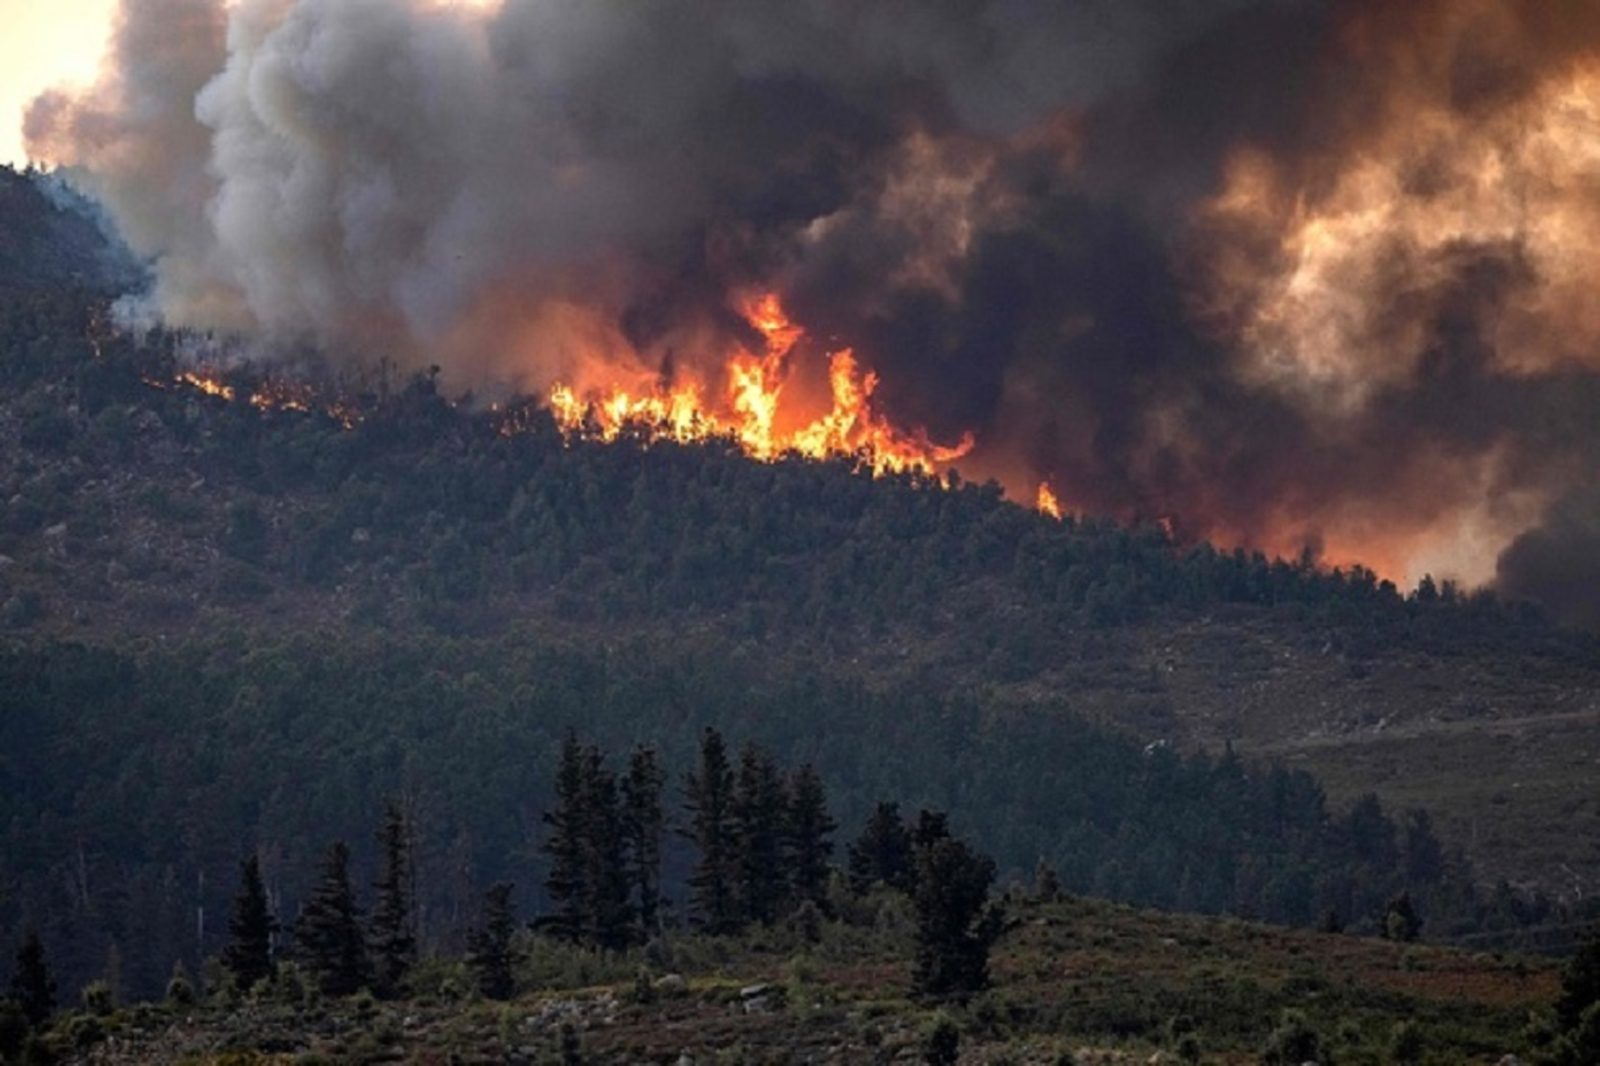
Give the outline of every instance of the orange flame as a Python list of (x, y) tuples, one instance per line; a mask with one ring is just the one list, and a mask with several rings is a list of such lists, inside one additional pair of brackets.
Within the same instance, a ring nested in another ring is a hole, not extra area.
[(1049, 517), (1059, 520), (1063, 517), (1062, 509), (1058, 498), (1048, 482), (1042, 482), (1038, 488), (1036, 500), (1036, 509)]
[[(316, 410), (316, 394), (310, 386), (283, 380), (269, 380), (252, 389), (247, 397), (247, 402), (258, 410), (308, 412)], [(178, 373), (172, 380), (174, 384), (229, 402), (234, 401), (239, 394), (235, 386), (226, 383), (218, 372), (203, 367)], [(361, 418), (360, 411), (351, 403), (339, 400), (324, 404), (321, 411), (346, 428), (352, 428)], [(146, 378), (146, 384), (163, 389), (168, 387), (164, 381)]]
[(828, 355), (829, 409), (809, 417), (785, 396), (794, 351), (805, 332), (789, 318), (776, 294), (764, 293), (744, 302), (740, 313), (764, 339), (761, 352), (740, 349), (729, 358), (721, 397), (713, 401), (697, 383), (665, 388), (648, 395), (634, 395), (620, 388), (581, 397), (569, 386), (558, 383), (549, 394), (550, 409), (564, 431), (612, 440), (630, 428), (654, 438), (685, 442), (715, 437), (731, 438), (752, 458), (769, 461), (790, 453), (811, 457), (852, 456), (876, 473), (915, 471), (934, 474), (969, 453), (975, 442), (970, 432), (949, 447), (933, 442), (924, 433), (900, 430), (873, 406), (872, 397), (879, 383), (876, 373), (862, 370), (849, 348)]

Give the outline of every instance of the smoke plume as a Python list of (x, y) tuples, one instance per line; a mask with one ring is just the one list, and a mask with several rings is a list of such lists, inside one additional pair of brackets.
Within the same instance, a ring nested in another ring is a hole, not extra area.
[(113, 57), (91, 92), (38, 98), (26, 119), (30, 151), (65, 168), (106, 203), (131, 247), (154, 263), (153, 303), (169, 324), (443, 369), (460, 388), (642, 390), (681, 377), (711, 380), (730, 350), (755, 343), (740, 301), (773, 291), (817, 347), (848, 347), (879, 376), (875, 401), (895, 424), (977, 444), (961, 468), (1028, 494), (1042, 480), (1072, 509), (1170, 521), (1184, 535), (1368, 566), (1405, 581), (1430, 571), (1541, 598), (1574, 619), (1600, 598), (1600, 521), (1600, 300), (1600, 7), (1543, 0), (1080, 0), (876, 0), (710, 0), (672, 5), (616, 0), (123, 0)]

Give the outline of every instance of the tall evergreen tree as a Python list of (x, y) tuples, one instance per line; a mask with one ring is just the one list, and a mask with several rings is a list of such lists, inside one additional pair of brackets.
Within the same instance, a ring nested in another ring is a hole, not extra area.
[(512, 896), (514, 886), (506, 881), (493, 885), (486, 895), (480, 924), (468, 933), (468, 965), (476, 975), (480, 992), (488, 999), (503, 1000), (511, 998), (515, 990), (513, 966), (514, 960), (512, 941), (515, 929), (514, 907)]
[(323, 992), (335, 996), (349, 995), (363, 987), (370, 978), (370, 966), (361, 925), (361, 916), (350, 884), (348, 847), (341, 841), (331, 846), (324, 860), (321, 879), (303, 906), (295, 928), (297, 946), (308, 968), (316, 977)]
[(587, 890), (584, 878), (585, 856), (585, 779), (584, 752), (575, 734), (569, 731), (563, 742), (555, 782), (556, 794), (554, 807), (542, 816), (549, 833), (542, 849), (550, 858), (550, 871), (545, 882), (546, 892), (554, 907), (554, 912), (540, 920), (539, 925), (556, 936), (575, 941), (582, 935), (584, 924), (584, 902)]
[(858, 839), (848, 846), (848, 872), (852, 889), (859, 894), (880, 883), (906, 891), (911, 889), (914, 877), (911, 835), (900, 814), (898, 804), (890, 802), (879, 802)]
[(381, 874), (374, 886), (376, 894), (369, 929), (375, 988), (379, 995), (394, 996), (416, 959), (416, 940), (413, 922), (413, 902), (411, 895), (413, 854), (410, 821), (397, 804), (390, 802), (386, 806), (383, 822), (377, 835), (382, 859)]
[(258, 856), (252, 855), (241, 863), (240, 888), (234, 899), (229, 921), (229, 942), (222, 953), (222, 962), (231, 974), (238, 988), (246, 991), (274, 975), (273, 938), (278, 929), (278, 924), (271, 913), (260, 870)]
[(653, 748), (640, 746), (631, 754), (627, 776), (622, 781), (624, 841), (630, 878), (637, 895), (637, 910), (639, 923), (646, 937), (659, 931), (661, 894), (660, 885), (664, 816), (661, 802), (665, 779)]
[(16, 964), (10, 987), (10, 995), (33, 1027), (38, 1027), (48, 1020), (56, 1006), (56, 984), (47, 967), (42, 942), (36, 931), (29, 930), (16, 953)]
[(788, 790), (787, 833), (786, 848), (791, 891), (795, 903), (809, 901), (820, 907), (824, 905), (829, 863), (833, 850), (832, 835), (838, 826), (828, 812), (825, 788), (814, 767), (808, 762), (792, 775)]
[[(942, 832), (930, 831), (921, 835), (915, 849), (915, 883), (912, 895), (917, 917), (914, 989), (918, 994), (935, 998), (968, 996), (988, 986), (988, 953), (1003, 928), (1002, 911), (988, 900), (996, 872), (992, 859), (973, 853), (966, 844)], [(919, 818), (920, 827), (930, 830), (943, 829), (943, 818)]]
[(742, 749), (734, 790), (731, 819), (737, 872), (736, 899), (741, 920), (770, 924), (777, 918), (783, 905), (786, 888), (783, 851), (786, 828), (787, 800), (781, 776), (770, 754), (756, 745), (748, 744)]
[(1426, 810), (1415, 809), (1409, 812), (1404, 835), (1404, 867), (1407, 886), (1418, 888), (1434, 885), (1442, 879), (1445, 869), (1445, 859), (1443, 849), (1433, 830), (1431, 818)]
[(695, 923), (705, 930), (714, 933), (730, 932), (737, 927), (736, 890), (738, 866), (733, 836), (732, 816), (734, 777), (721, 734), (708, 727), (702, 737), (699, 765), (686, 779), (685, 804), (690, 816), (688, 835), (699, 850), (699, 859), (689, 880), (691, 906)]
[(630, 883), (624, 851), (624, 834), (616, 780), (598, 748), (592, 746), (584, 750), (581, 815), (582, 865), (584, 887), (582, 935), (589, 944), (610, 949), (624, 948), (631, 939), (633, 911), (629, 901)]

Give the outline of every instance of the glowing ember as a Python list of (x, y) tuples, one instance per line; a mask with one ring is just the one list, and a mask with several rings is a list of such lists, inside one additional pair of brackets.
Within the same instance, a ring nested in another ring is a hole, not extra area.
[[(315, 391), (309, 386), (281, 380), (270, 380), (252, 389), (247, 398), (248, 404), (262, 411), (283, 411), (310, 412), (317, 409)], [(238, 390), (223, 380), (218, 372), (202, 368), (179, 372), (172, 380), (173, 384), (230, 402), (237, 398)], [(361, 419), (360, 411), (348, 401), (335, 401), (322, 406), (322, 412), (347, 428), (351, 428)], [(164, 389), (169, 386), (164, 381), (146, 378), (146, 384)]]
[(231, 401), (235, 396), (234, 388), (213, 377), (206, 376), (189, 370), (179, 375), (178, 380), (181, 384), (185, 384), (206, 394)]

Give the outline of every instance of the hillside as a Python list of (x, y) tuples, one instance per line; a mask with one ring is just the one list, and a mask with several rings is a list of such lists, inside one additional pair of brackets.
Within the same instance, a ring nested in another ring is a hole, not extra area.
[(101, 971), (114, 952), (132, 990), (155, 989), (175, 956), (197, 964), (216, 942), (184, 933), (196, 907), (221, 912), (237, 855), (268, 844), (289, 901), (326, 836), (362, 841), (383, 798), (403, 793), (429, 803), (438, 946), (451, 947), (467, 903), (496, 876), (539, 882), (534, 834), (560, 730), (575, 725), (617, 745), (652, 736), (677, 757), (706, 723), (825, 765), (851, 828), (884, 795), (947, 808), (1018, 878), (1047, 857), (1070, 889), (1151, 905), (1311, 924), (1329, 910), (1356, 929), (1375, 930), (1385, 898), (1410, 887), (1426, 902), (1430, 938), (1565, 948), (1599, 878), (1600, 655), (1594, 637), (1555, 628), (1532, 609), (1429, 584), (1407, 595), (1375, 576), (1173, 543), (1163, 529), (1048, 517), (1005, 501), (996, 487), (908, 475), (874, 478), (849, 460), (753, 462), (729, 444), (565, 433), (535, 404), (492, 409), (440, 394), (433, 379), (334, 373), (316, 365), (194, 373), (195, 337), (116, 334), (103, 294), (55, 285), (22, 287), (0, 300), (0, 624), (6, 626), (0, 776), (6, 842), (0, 920), (9, 934), (31, 924), (50, 930), (75, 981)]
[(886, 894), (867, 905), (869, 924), (826, 923), (816, 943), (782, 929), (736, 938), (681, 937), (606, 959), (531, 940), (518, 974), (522, 993), (504, 1005), (467, 996), (470, 979), (454, 959), (429, 964), (410, 999), (323, 1001), (286, 981), (243, 1002), (224, 994), (206, 1005), (156, 1004), (60, 1020), (54, 1037), (72, 1061), (103, 1063), (431, 1062), (741, 1062), (920, 1062), (933, 1024), (944, 1016), (956, 1022), (963, 1063), (1094, 1064), (1176, 1062), (1187, 1047), (1215, 1063), (1259, 1062), (1296, 1017), (1336, 1063), (1497, 1063), (1507, 1054), (1528, 1055), (1541, 1039), (1537, 1021), (1557, 994), (1558, 972), (1548, 961), (1485, 955), (1278, 929), (1242, 922), (1160, 915), (1088, 900), (1045, 903), (1013, 899), (1014, 929), (1001, 940), (993, 963), (997, 987), (962, 1007), (936, 1008), (907, 999), (906, 915), (902, 904)]
[(128, 251), (106, 237), (111, 228), (94, 222), (92, 205), (64, 183), (37, 172), (20, 173), (7, 166), (0, 167), (0, 291), (9, 302), (25, 293), (65, 288), (115, 294), (137, 283), (141, 272)]
[(991, 486), (934, 487), (911, 478), (869, 479), (842, 462), (756, 464), (723, 447), (570, 441), (536, 410), (473, 414), (446, 402), (424, 381), (351, 389), (367, 412), (355, 429), (321, 413), (247, 403), (272, 387), (241, 371), (233, 402), (182, 383), (169, 346), (86, 337), (89, 312), (70, 301), (7, 315), (0, 423), (0, 545), (5, 617), (17, 638), (119, 643), (140, 634), (174, 639), (224, 628), (283, 632), (308, 627), (489, 636), (517, 626), (603, 646), (658, 632), (822, 661), (826, 672), (881, 687), (918, 677), (1025, 701), (1063, 701), (1146, 742), (1241, 751), (1312, 769), (1345, 801), (1371, 789), (1398, 807), (1425, 803), (1491, 882), (1502, 878), (1569, 898), (1589, 893), (1600, 871), (1600, 803), (1584, 783), (1599, 759), (1600, 677), (1593, 639), (1555, 629), (1530, 612), (1452, 593), (1406, 598), (1368, 573), (1337, 574), (1235, 554), (1176, 549), (1159, 530), (1054, 520), (1005, 504)]

